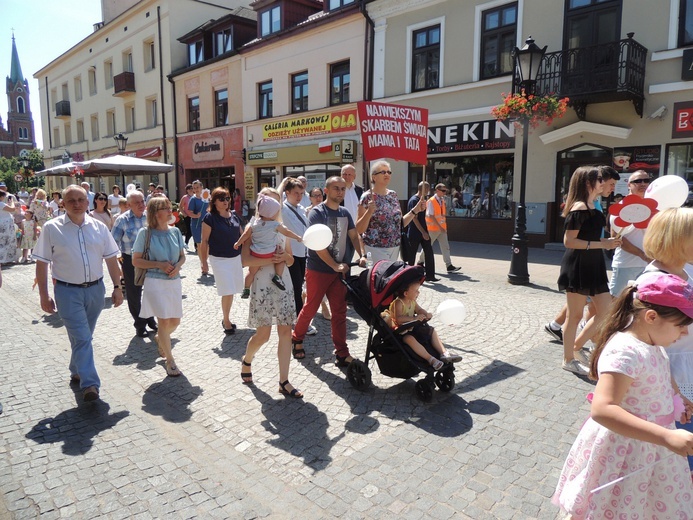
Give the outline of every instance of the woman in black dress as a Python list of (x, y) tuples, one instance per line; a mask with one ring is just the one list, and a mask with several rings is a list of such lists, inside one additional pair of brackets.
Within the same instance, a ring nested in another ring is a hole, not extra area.
[(597, 167), (587, 166), (577, 168), (571, 177), (568, 194), (563, 213), (565, 220), (564, 244), (566, 251), (562, 260), (558, 284), (559, 290), (566, 291), (567, 301), (567, 318), (564, 326), (563, 339), (564, 352), (563, 369), (581, 375), (587, 375), (589, 370), (586, 364), (587, 360), (581, 351), (577, 353), (574, 346), (577, 327), (582, 316), (588, 295), (596, 308), (595, 322), (599, 323), (605, 315), (611, 302), (608, 286), (605, 261), (601, 249), (613, 250), (621, 244), (620, 238), (602, 238), (602, 231), (606, 223), (604, 214), (595, 208), (593, 201), (601, 193), (603, 180)]

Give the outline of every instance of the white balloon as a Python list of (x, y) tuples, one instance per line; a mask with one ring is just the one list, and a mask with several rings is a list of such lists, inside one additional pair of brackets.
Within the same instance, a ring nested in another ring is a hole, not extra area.
[(436, 312), (437, 317), (444, 325), (458, 325), (462, 323), (466, 316), (466, 311), (463, 303), (457, 300), (450, 299), (442, 302), (438, 305)]
[(644, 197), (654, 199), (658, 204), (657, 209), (660, 211), (671, 208), (681, 207), (687, 200), (689, 189), (686, 180), (677, 175), (665, 175), (654, 180), (648, 187), (645, 193)]
[(333, 234), (331, 229), (327, 226), (323, 224), (314, 224), (306, 229), (303, 236), (303, 244), (308, 248), (316, 251), (326, 249), (331, 243), (333, 239)]

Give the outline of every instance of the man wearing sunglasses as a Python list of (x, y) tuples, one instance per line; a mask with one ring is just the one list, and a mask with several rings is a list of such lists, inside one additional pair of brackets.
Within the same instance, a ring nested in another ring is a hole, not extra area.
[[(426, 224), (428, 233), (430, 237), (431, 246), (437, 241), (439, 241), (441, 251), (448, 273), (459, 272), (460, 268), (453, 265), (451, 260), (449, 242), (448, 244), (446, 217), (447, 211), (445, 199), (447, 192), (446, 184), (440, 183), (435, 186), (435, 193), (428, 201), (426, 212)], [(423, 266), (424, 260), (424, 252), (422, 251), (419, 257), (419, 264)]]

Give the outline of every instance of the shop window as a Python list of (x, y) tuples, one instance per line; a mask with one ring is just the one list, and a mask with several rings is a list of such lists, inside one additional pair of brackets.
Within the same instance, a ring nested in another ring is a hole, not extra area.
[(333, 176), (341, 176), (341, 165), (337, 163), (331, 164), (321, 164), (301, 166), (287, 166), (283, 168), (283, 178), (303, 176), (308, 180), (306, 192), (315, 187), (324, 188), (326, 179)]
[(512, 73), (513, 69), (513, 60), (511, 54), (516, 42), (517, 14), (517, 2), (485, 11), (482, 14), (481, 53), (481, 79), (486, 79)]
[(693, 143), (683, 144), (667, 145), (667, 161), (665, 174), (670, 174), (677, 175), (685, 179), (688, 184), (689, 193), (687, 203), (684, 205), (690, 206), (693, 201)]
[(232, 28), (226, 28), (228, 29), (221, 30), (215, 33), (215, 42), (214, 55), (217, 56), (233, 50)]
[(229, 124), (228, 99), (228, 89), (221, 89), (216, 91), (215, 92), (215, 127), (224, 126)]
[(350, 61), (345, 61), (330, 65), (330, 86), (331, 84), (330, 103), (331, 106), (342, 104), (349, 103), (350, 77)]
[(292, 113), (296, 113), (306, 111), (308, 110), (308, 71), (292, 75)]
[[(426, 180), (431, 184), (431, 197), (435, 184), (444, 183), (449, 189), (446, 199), (447, 216), (456, 217), (494, 219), (512, 219), (513, 203), (512, 195), (514, 155), (481, 155), (479, 156), (466, 156), (444, 157), (428, 161), (426, 168)], [(415, 193), (423, 174), (423, 168), (411, 166), (409, 172), (409, 194)]]
[(280, 6), (275, 6), (265, 11), (260, 14), (260, 24), (261, 38), (277, 32), (281, 31), (281, 11)]
[(679, 15), (678, 44), (679, 47), (689, 46), (689, 45), (693, 44), (693, 0), (680, 0)]
[(412, 91), (417, 91), (435, 88), (439, 87), (440, 49), (440, 45), (441, 25), (430, 26), (413, 32), (412, 61)]
[(191, 182), (194, 180), (201, 180), (203, 187), (212, 190), (217, 187), (226, 187), (231, 193), (235, 187), (235, 171), (233, 167), (226, 167), (224, 168), (194, 169), (186, 170), (186, 181)]
[(272, 81), (269, 81), (258, 84), (258, 118), (262, 119), (272, 117), (273, 111), (273, 92)]
[(204, 48), (203, 41), (199, 41), (193, 42), (188, 44), (188, 51), (189, 65), (193, 65), (200, 62), (204, 61)]
[(355, 0), (329, 0), (329, 10), (332, 11), (338, 9), (339, 9), (348, 5), (354, 4)]
[(196, 96), (188, 99), (188, 131), (196, 131), (200, 129), (199, 106), (199, 98), (200, 97)]

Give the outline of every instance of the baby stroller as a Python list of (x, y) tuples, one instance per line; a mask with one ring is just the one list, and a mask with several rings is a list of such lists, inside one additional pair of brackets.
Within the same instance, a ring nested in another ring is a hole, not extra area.
[[(394, 378), (409, 379), (425, 371), (426, 376), (415, 384), (415, 392), (420, 399), (426, 402), (431, 401), (436, 385), (441, 391), (448, 392), (455, 386), (454, 367), (451, 363), (446, 363), (441, 370), (435, 371), (429, 363), (414, 353), (402, 340), (402, 335), (411, 330), (419, 321), (406, 323), (393, 330), (381, 316), (381, 312), (389, 306), (399, 291), (416, 281), (424, 282), (425, 276), (424, 269), (419, 266), (409, 266), (401, 261), (382, 261), (357, 275), (343, 280), (351, 296), (354, 310), (369, 324), (369, 335), (364, 361), (354, 360), (347, 369), (347, 377), (351, 385), (362, 391), (371, 384), (372, 374), (368, 366), (370, 360), (375, 359), (381, 374)], [(435, 349), (430, 345), (423, 345), (432, 356), (437, 356)]]

